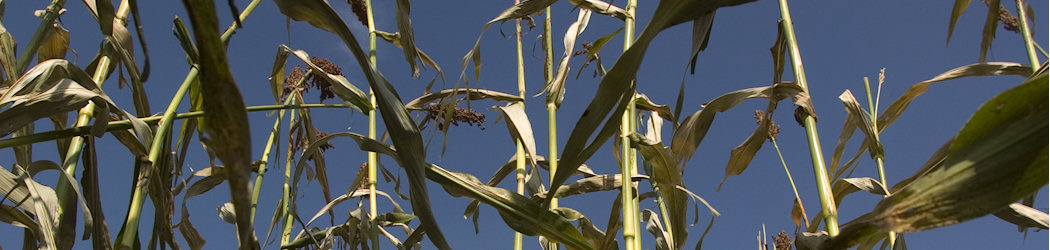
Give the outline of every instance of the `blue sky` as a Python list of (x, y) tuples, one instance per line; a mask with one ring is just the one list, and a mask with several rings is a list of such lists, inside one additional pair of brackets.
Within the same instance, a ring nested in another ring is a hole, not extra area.
[[(986, 7), (975, 1), (957, 25), (950, 46), (944, 47), (951, 1), (910, 2), (860, 1), (793, 1), (791, 9), (816, 111), (825, 154), (829, 158), (846, 114), (836, 96), (849, 88), (863, 101), (863, 76), (875, 80), (880, 69), (886, 68), (886, 81), (882, 89), (882, 108), (914, 84), (952, 68), (976, 62)], [(775, 37), (779, 10), (775, 1), (759, 1), (718, 11), (708, 50), (701, 53), (695, 75), (685, 75), (692, 28), (685, 24), (663, 31), (652, 44), (638, 75), (638, 90), (661, 104), (673, 105), (684, 75), (687, 92), (682, 115), (690, 114), (715, 97), (734, 90), (769, 85), (772, 73), (769, 49)], [(790, 216), (793, 194), (772, 145), (764, 145), (744, 174), (729, 178), (718, 193), (714, 190), (722, 179), (730, 149), (742, 142), (754, 129), (753, 110), (765, 108), (766, 101), (748, 101), (730, 111), (718, 115), (709, 133), (685, 169), (686, 186), (707, 200), (722, 213), (703, 244), (709, 249), (747, 249), (755, 246), (755, 236), (765, 227), (768, 234), (795, 229)], [(933, 84), (881, 138), (886, 148), (886, 175), (893, 184), (912, 174), (941, 145), (958, 131), (976, 108), (992, 96), (1024, 80), (1018, 77), (1003, 76), (962, 79)], [(288, 33), (284, 18), (271, 1), (264, 1), (231, 40), (228, 53), (238, 83), (248, 106), (273, 104), (267, 80), (277, 46), (282, 44), (330, 59), (344, 69), (349, 80), (364, 89), (368, 86), (340, 39), (301, 22), (292, 22)], [(480, 27), (512, 2), (468, 0), (451, 2), (413, 1), (412, 16), (418, 46), (440, 63), (447, 77), (446, 87), (453, 87), (461, 69), (460, 60), (480, 33)], [(428, 160), (447, 169), (469, 173), (485, 180), (515, 152), (503, 123), (492, 124), (498, 114), (486, 108), (498, 103), (481, 101), (470, 104), (490, 118), (485, 130), (466, 126), (454, 127), (448, 134), (448, 149), (442, 157), (438, 134), (428, 152)], [(171, 18), (187, 16), (179, 1), (141, 2), (142, 16), (154, 68), (146, 86), (154, 114), (163, 110), (188, 70), (181, 48), (171, 34)], [(1013, 225), (990, 216), (952, 226), (904, 236), (913, 249), (1045, 249), (1048, 241), (1046, 231), (1018, 233)], [(431, 201), (448, 241), (458, 249), (509, 249), (513, 234), (490, 206), (481, 208), (480, 233), (474, 234), (472, 223), (461, 216), (468, 199), (449, 197), (438, 185), (430, 184)], [(107, 221), (114, 237), (124, 217), (133, 157), (109, 135), (100, 139), (102, 191)], [(783, 103), (773, 119), (784, 127), (777, 139), (811, 218), (819, 209), (803, 128), (794, 125), (790, 104)], [(499, 33), (513, 34), (513, 23), (492, 26), (482, 39), (483, 72), (476, 86), (516, 94), (513, 40)], [(229, 198), (225, 185), (187, 202), (194, 223), (208, 241), (206, 249), (227, 249), (235, 246), (233, 226), (222, 222), (213, 211)], [(87, 65), (102, 38), (96, 24), (79, 1), (70, 1), (61, 23), (72, 32), (72, 44), (79, 57), (66, 57), (80, 65)], [(420, 95), (436, 70), (423, 71), (421, 79), (410, 79), (408, 66), (397, 47), (380, 43), (377, 64), (406, 101)], [(566, 98), (558, 114), (560, 146), (587, 103), (593, 96), (599, 79), (590, 77), (593, 64), (576, 80), (568, 80)], [(337, 195), (344, 191), (366, 156), (351, 141), (337, 139), (327, 155), (331, 189)], [(25, 45), (39, 21), (31, 13), (47, 3), (8, 3), (3, 22), (18, 42)], [(366, 133), (367, 116), (345, 110), (314, 110), (312, 116), (321, 131)], [(538, 27), (524, 35), (527, 94), (538, 93), (542, 87), (542, 51)], [(262, 239), (281, 190), (283, 164), (268, 171), (259, 205), (256, 232)], [(616, 193), (608, 192), (564, 199), (560, 205), (580, 210), (603, 228)], [(998, 28), (998, 36), (989, 52), (989, 61), (1027, 62), (1019, 35)], [(842, 223), (869, 211), (880, 197), (860, 193), (849, 196), (839, 208)], [(562, 53), (560, 38), (576, 16), (570, 3), (562, 1), (552, 6), (556, 56)], [(546, 118), (542, 96), (526, 100), (540, 152), (546, 152)], [(274, 118), (260, 112), (250, 114), (254, 158), (259, 158)], [(623, 26), (619, 19), (593, 15), (588, 28), (577, 41), (593, 41)], [(299, 199), (300, 216), (310, 217), (324, 204), (316, 181), (311, 181)], [(586, 163), (599, 174), (617, 172), (612, 148), (606, 145)], [(393, 1), (376, 1), (377, 29), (395, 32)], [(1047, 47), (1047, 2), (1031, 1), (1037, 17), (1036, 42)], [(344, 2), (332, 2), (362, 43), (367, 43), (366, 32)], [(118, 105), (131, 109), (130, 89), (118, 89), (113, 78), (103, 87)], [(21, 241), (21, 230), (10, 225), (0, 227), (0, 246), (15, 249)], [(606, 67), (610, 67), (619, 54), (623, 37), (616, 37), (601, 54)], [(207, 156), (193, 143), (186, 169), (207, 167)], [(656, 1), (641, 1), (637, 11), (639, 32), (655, 9)], [(689, 249), (696, 243), (710, 215), (701, 207), (700, 224), (690, 228)], [(36, 145), (36, 159), (57, 159), (51, 142)], [(864, 158), (854, 175), (877, 177), (873, 161)], [(335, 208), (338, 224), (357, 202), (347, 202)], [(0, 165), (9, 168), (15, 162), (10, 150), (0, 150)], [(1039, 194), (1035, 208), (1046, 212), (1048, 198), (1045, 186)], [(44, 184), (54, 184), (54, 173), (45, 173), (37, 179)], [(223, 4), (218, 4), (222, 24), (231, 19)], [(148, 234), (152, 216), (146, 216), (141, 233)], [(569, 62), (574, 73), (582, 63), (582, 56)], [(537, 249), (535, 237), (525, 239), (527, 249)], [(391, 159), (382, 159), (389, 170), (399, 172)], [(90, 242), (77, 241), (77, 249), (90, 248)], [(380, 200), (380, 211), (389, 211), (387, 200)], [(50, 130), (50, 124), (39, 123), (37, 131)], [(379, 186), (393, 194), (393, 183)], [(652, 208), (655, 204), (646, 200), (640, 208)], [(642, 239), (645, 246), (652, 246), (651, 237)], [(856, 151), (856, 140), (845, 151)], [(398, 200), (407, 210), (409, 201)], [(242, 9), (248, 1), (236, 1)], [(425, 129), (424, 139), (434, 131)], [(153, 214), (150, 206), (143, 214)]]

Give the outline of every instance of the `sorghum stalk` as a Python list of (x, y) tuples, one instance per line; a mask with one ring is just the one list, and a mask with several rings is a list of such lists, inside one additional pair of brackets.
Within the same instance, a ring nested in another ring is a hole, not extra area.
[[(834, 236), (838, 235), (837, 210), (832, 194), (829, 178), (827, 174), (814, 118), (807, 114), (803, 121), (807, 136), (808, 143), (810, 148), (811, 158), (821, 206), (827, 231), (830, 236)], [(786, 37), (789, 48), (795, 80), (805, 92), (810, 93), (807, 84), (804, 70), (787, 3), (787, 0), (779, 0), (779, 3)]]

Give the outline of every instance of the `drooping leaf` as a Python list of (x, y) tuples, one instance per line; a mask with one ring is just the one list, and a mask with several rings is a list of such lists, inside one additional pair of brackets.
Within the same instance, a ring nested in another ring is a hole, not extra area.
[(659, 218), (659, 215), (652, 211), (648, 209), (641, 210), (642, 220), (646, 222), (646, 229), (649, 233), (653, 235), (654, 239), (654, 248), (658, 250), (671, 250), (672, 243), (667, 231), (664, 230)]
[(988, 11), (983, 29), (978, 62), (982, 63), (987, 61), (987, 50), (991, 47), (998, 26), (1000, 15), (999, 9), (1000, 5), (1000, 0), (987, 0)]
[(514, 102), (523, 100), (521, 97), (507, 93), (484, 89), (478, 89), (472, 88), (468, 89), (464, 88), (459, 88), (457, 89), (447, 89), (434, 93), (425, 94), (405, 104), (406, 109), (415, 110), (423, 109), (425, 104), (430, 102), (455, 96), (466, 96), (466, 100), (476, 100), (489, 99), (502, 102)]
[[(1033, 73), (1031, 68), (1017, 63), (1001, 62), (989, 62), (987, 63), (980, 63), (963, 66), (952, 69), (925, 81), (914, 84), (903, 94), (899, 97), (878, 116), (878, 124), (880, 132), (895, 121), (910, 104), (913, 100), (926, 91), (931, 83), (966, 77), (981, 76), (1010, 75), (1015, 75), (1027, 77)], [(960, 0), (956, 2), (968, 2), (964, 0)]]
[(664, 146), (663, 142), (655, 142), (647, 138), (644, 138), (637, 134), (630, 134), (632, 145), (638, 149), (648, 165), (652, 166), (651, 180), (659, 190), (660, 195), (667, 207), (667, 213), (672, 225), (667, 225), (673, 233), (673, 239), (667, 239), (670, 244), (665, 247), (676, 246), (684, 246), (687, 239), (687, 224), (688, 194), (679, 188), (685, 189), (685, 183), (683, 177), (683, 170), (677, 159), (673, 157), (670, 149)]
[(681, 163), (688, 161), (705, 136), (714, 118), (716, 113), (729, 110), (747, 99), (754, 98), (765, 98), (775, 103), (785, 98), (791, 97), (794, 104), (806, 109), (811, 114), (815, 114), (808, 94), (802, 91), (801, 87), (791, 82), (782, 82), (766, 87), (760, 87), (744, 89), (724, 94), (705, 104), (703, 108), (685, 119), (674, 134), (671, 147), (674, 157), (679, 158)]
[[(445, 80), (445, 76), (440, 66), (428, 55), (421, 49), (418, 46), (415, 48), (419, 58), (425, 65), (424, 66), (428, 65), (436, 70), (443, 82)], [(401, 37), (400, 33), (391, 33), (383, 31), (376, 30), (375, 32), (377, 36), (403, 50), (405, 49), (401, 43)]]
[(963, 13), (964, 13), (971, 1), (967, 0), (955, 0), (950, 15), (948, 31), (946, 42), (946, 48), (950, 43), (951, 37), (954, 30), (955, 26)]
[[(846, 120), (854, 121), (855, 128), (861, 130), (864, 133), (871, 157), (874, 158), (884, 157), (884, 152), (883, 147), (879, 139), (876, 125), (871, 121), (870, 116), (861, 107), (859, 103), (850, 91), (846, 89), (839, 97), (845, 106), (847, 112), (852, 118)], [(851, 130), (855, 129), (851, 128), (847, 130)]]
[[(632, 46), (623, 53), (598, 86), (598, 90), (594, 97), (578, 120), (571, 133), (562, 154), (561, 166), (551, 179), (551, 189), (555, 190), (568, 179), (575, 169), (587, 159), (616, 132), (626, 106), (635, 91), (634, 80), (647, 48), (658, 33), (671, 26), (695, 19), (718, 8), (751, 2), (751, 0), (736, 0), (710, 1), (690, 0), (688, 1), (661, 1), (658, 5), (652, 19)], [(549, 203), (550, 196), (544, 203)]]
[[(95, 249), (108, 249), (112, 248), (112, 244), (110, 233), (104, 216), (99, 186), (97, 155), (95, 149), (95, 145), (94, 138), (88, 138), (85, 143), (82, 155), (83, 165), (83, 173), (81, 179), (81, 184), (84, 190), (85, 202), (88, 209), (86, 213), (94, 220), (95, 225), (90, 232), (92, 239), (92, 247)], [(89, 232), (86, 228), (84, 232)]]
[(468, 69), (468, 64), (473, 63), (474, 75), (475, 80), (479, 79), (481, 67), (481, 49), (480, 45), (481, 39), (488, 27), (493, 23), (522, 18), (541, 11), (558, 0), (538, 0), (534, 1), (522, 1), (506, 9), (496, 17), (486, 23), (483, 27), (473, 47), (462, 59), (462, 69), (460, 79), (469, 82), (469, 79), (465, 76)]
[(588, 10), (597, 13), (614, 17), (619, 19), (624, 20), (628, 18), (634, 18), (627, 11), (623, 9), (606, 2), (599, 0), (569, 0), (572, 4), (579, 8)]
[(401, 45), (405, 59), (410, 64), (411, 73), (413, 78), (418, 78), (420, 74), (417, 64), (419, 60), (419, 51), (415, 44), (414, 34), (412, 24), (410, 17), (411, 7), (409, 0), (396, 0), (396, 21), (400, 35), (399, 44)]
[(1047, 184), (1045, 177), (1048, 173), (1047, 156), (1048, 94), (1047, 73), (1043, 71), (1025, 82), (994, 97), (979, 108), (963, 128), (949, 144), (947, 154), (929, 170), (922, 169), (897, 191), (880, 201), (873, 211), (858, 218), (844, 226), (841, 234), (824, 245), (829, 248), (840, 248), (856, 244), (863, 238), (881, 231), (915, 232), (954, 224), (995, 212), (1031, 194)]
[(546, 83), (544, 88), (541, 94), (546, 91), (547, 95), (546, 103), (554, 103), (556, 107), (560, 105), (564, 97), (565, 90), (564, 85), (569, 73), (569, 59), (572, 57), (576, 39), (586, 28), (590, 18), (591, 11), (587, 9), (580, 9), (577, 21), (570, 25), (566, 33), (563, 41), (564, 53), (559, 61), (558, 66), (555, 72), (555, 76), (551, 81)]
[(691, 58), (689, 64), (690, 70), (690, 74), (695, 74), (695, 70), (697, 63), (698, 53), (704, 50), (708, 45), (716, 11), (712, 11), (703, 15), (702, 15), (693, 21)]
[[(341, 99), (346, 102), (353, 104), (355, 108), (364, 111), (372, 110), (373, 109), (365, 93), (347, 80), (344, 76), (340, 75), (331, 74), (323, 70), (317, 65), (312, 62), (310, 57), (305, 51), (299, 50), (293, 50), (285, 45), (280, 45), (278, 49), (278, 54), (277, 59), (285, 59), (287, 54), (293, 55), (314, 71), (313, 74), (319, 76), (330, 84), (332, 91)], [(274, 72), (271, 74), (277, 74), (277, 63), (275, 59)], [(281, 83), (275, 83), (271, 80), (271, 89), (276, 84), (283, 84), (283, 80)], [(281, 67), (283, 70), (283, 62)]]
[(528, 158), (533, 166), (537, 165), (534, 159), (537, 154), (536, 147), (535, 138), (532, 131), (532, 127), (524, 108), (524, 103), (520, 102), (514, 102), (504, 106), (499, 106), (498, 108), (506, 118), (506, 123), (510, 131), (513, 139), (520, 140), (529, 156), (534, 156)]
[(184, 4), (190, 16), (196, 42), (200, 49), (200, 78), (202, 106), (205, 113), (203, 126), (207, 136), (207, 145), (226, 166), (226, 175), (230, 188), (231, 200), (237, 215), (236, 222), (239, 247), (243, 249), (259, 249), (249, 215), (251, 208), (251, 190), (249, 186), (252, 169), (251, 161), (250, 130), (245, 105), (235, 81), (226, 56), (225, 46), (219, 37), (218, 22), (214, 2), (199, 0), (185, 0)]
[(13, 78), (20, 73), (17, 68), (16, 53), (16, 49), (17, 45), (13, 37), (1, 23), (0, 25), (0, 67), (4, 74), (0, 78), (0, 88), (8, 87), (8, 83), (12, 81), (6, 78)]
[(725, 182), (730, 176), (739, 175), (747, 168), (757, 152), (769, 137), (769, 132), (774, 124), (772, 121), (772, 114), (776, 106), (776, 102), (770, 101), (765, 112), (756, 111), (756, 116), (758, 125), (754, 131), (739, 145), (731, 150), (729, 159), (725, 171), (725, 175), (723, 179), (716, 190), (719, 190)]
[(60, 23), (56, 22), (46, 30), (43, 40), (40, 44), (37, 54), (37, 59), (38, 63), (51, 59), (64, 59), (66, 54), (69, 49), (69, 45), (70, 33)]
[[(457, 172), (449, 171), (429, 163), (426, 169), (427, 178), (443, 186), (446, 192), (453, 196), (473, 198), (492, 206), (499, 212), (505, 223), (513, 229), (527, 235), (542, 235), (576, 249), (591, 249), (582, 236), (566, 219), (552, 212), (523, 196), (517, 194), (509, 190), (487, 186), (471, 175)], [(389, 155), (397, 160), (403, 154), (391, 147), (357, 134), (351, 137), (357, 141), (361, 149)]]
[(367, 56), (348, 27), (326, 1), (317, 0), (303, 1), (275, 0), (281, 12), (292, 19), (307, 22), (314, 26), (337, 35), (354, 55), (375, 94), (384, 123), (390, 134), (395, 147), (406, 153), (400, 154), (399, 165), (405, 169), (409, 180), (411, 200), (414, 213), (420, 218), (421, 226), (426, 232), (432, 242), (440, 249), (450, 249), (436, 222), (436, 219), (431, 209), (425, 181), (426, 156), (419, 130), (405, 108), (403, 103), (393, 87), (380, 72), (368, 62)]

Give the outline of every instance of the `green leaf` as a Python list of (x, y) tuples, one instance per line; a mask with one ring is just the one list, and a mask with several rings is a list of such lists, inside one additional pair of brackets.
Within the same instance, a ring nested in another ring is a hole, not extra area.
[[(439, 65), (428, 55), (424, 51), (418, 47), (416, 47), (416, 53), (421, 61), (426, 65), (428, 65), (436, 70), (443, 82), (445, 78), (443, 71)], [(401, 37), (400, 33), (391, 33), (383, 31), (376, 30), (375, 32), (377, 36), (403, 50), (405, 49), (401, 42)]]
[(855, 122), (854, 123), (855, 128), (849, 128), (848, 130), (860, 129), (864, 134), (866, 143), (872, 158), (874, 159), (884, 156), (884, 150), (878, 136), (878, 132), (876, 126), (871, 120), (871, 116), (861, 108), (860, 104), (849, 90), (845, 90), (839, 97), (845, 106), (847, 112), (852, 118), (846, 120)]
[(533, 133), (531, 124), (525, 111), (524, 104), (523, 102), (514, 102), (504, 106), (498, 106), (498, 108), (506, 118), (506, 123), (512, 137), (521, 142), (529, 156), (528, 159), (533, 166), (537, 165), (535, 158), (537, 155), (535, 139)]
[(396, 0), (396, 21), (400, 36), (399, 42), (400, 46), (403, 50), (403, 55), (410, 66), (411, 72), (413, 78), (418, 78), (420, 74), (417, 64), (420, 56), (419, 51), (415, 44), (413, 28), (410, 17), (411, 3), (407, 0)]
[(239, 246), (243, 249), (259, 249), (250, 218), (251, 200), (250, 177), (252, 173), (250, 131), (247, 113), (243, 99), (234, 79), (226, 55), (225, 46), (219, 36), (217, 15), (215, 11), (214, 2), (201, 0), (186, 0), (184, 4), (189, 14), (196, 42), (200, 50), (200, 79), (202, 106), (204, 113), (203, 126), (207, 136), (206, 144), (226, 166), (226, 175), (230, 188), (231, 200), (237, 215), (236, 224)]
[(856, 244), (867, 236), (881, 231), (914, 232), (955, 224), (995, 212), (1031, 194), (1047, 184), (1046, 175), (1050, 173), (1047, 162), (1048, 110), (1048, 74), (1044, 71), (1013, 88), (1001, 93), (981, 106), (962, 129), (947, 146), (947, 153), (930, 161), (936, 162), (931, 169), (922, 169), (903, 183), (900, 189), (878, 203), (873, 211), (858, 218), (844, 226), (841, 234), (825, 245), (832, 248), (840, 248)]
[(670, 149), (661, 142), (652, 141), (632, 132), (631, 137), (632, 146), (638, 148), (646, 162), (652, 166), (650, 180), (656, 184), (668, 210), (666, 216), (670, 217), (671, 225), (667, 225), (673, 233), (673, 239), (667, 239), (670, 246), (684, 246), (687, 239), (687, 226), (688, 194), (684, 191), (685, 185), (683, 177), (683, 170), (677, 158), (673, 157)]

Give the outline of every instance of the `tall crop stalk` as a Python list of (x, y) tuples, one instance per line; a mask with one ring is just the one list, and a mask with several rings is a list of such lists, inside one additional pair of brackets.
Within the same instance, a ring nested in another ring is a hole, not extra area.
[(1021, 25), (1021, 32), (1025, 43), (1025, 47), (1030, 63), (1030, 67), (1032, 67), (1033, 71), (1038, 71), (1040, 64), (1038, 59), (1035, 53), (1034, 45), (1035, 43), (1032, 38), (1030, 28), (1028, 21), (1027, 13), (1025, 11), (1024, 4), (1022, 0), (1016, 0), (1017, 10)]
[[(881, 87), (884, 80), (884, 69), (880, 72), (878, 89), (876, 93), (876, 97), (872, 99), (870, 83), (868, 78), (864, 76), (864, 80), (869, 108), (869, 115), (875, 130), (874, 136), (877, 144), (879, 140), (880, 129), (878, 127), (877, 111), (878, 111), (877, 103), (878, 98), (881, 94)], [(876, 164), (881, 184), (883, 187), (886, 194), (884, 197), (888, 197), (890, 194), (889, 190), (884, 188), (888, 186), (888, 182), (885, 175), (884, 160), (885, 157), (882, 153), (873, 157), (876, 162)], [(891, 247), (894, 245), (896, 238), (896, 232), (891, 231), (887, 233), (887, 241)]]
[[(635, 111), (635, 107), (634, 98), (631, 98), (621, 122), (621, 159), (620, 168), (622, 181), (621, 190), (622, 215), (624, 224), (623, 233), (625, 249), (630, 250), (641, 250), (641, 244), (639, 234), (640, 224), (638, 216), (639, 212), (637, 207), (638, 201), (634, 191), (633, 181), (631, 179), (636, 171), (635, 151), (630, 145), (630, 141), (629, 134), (635, 131), (634, 115)], [(635, 22), (634, 17), (637, 0), (629, 0), (625, 9), (628, 13), (628, 17), (625, 19), (623, 51), (627, 51), (632, 45), (634, 38)]]
[[(162, 139), (170, 132), (175, 113), (190, 85), (197, 80), (199, 73), (198, 67), (192, 67), (185, 80), (176, 93), (165, 112), (161, 122), (156, 130), (152, 144), (150, 148), (148, 159), (150, 165), (155, 164), (163, 152), (161, 152), (166, 140)], [(139, 219), (146, 194), (144, 183), (138, 183), (133, 192), (132, 200), (124, 226), (125, 231), (122, 230), (122, 235), (118, 235), (118, 244), (123, 247), (132, 247), (136, 237)], [(244, 21), (259, 4), (262, 0), (253, 0), (238, 17), (239, 21), (235, 22), (222, 34), (220, 38), (223, 43), (227, 42), (238, 27), (239, 23)], [(151, 172), (146, 169), (141, 169), (139, 175), (149, 175)], [(96, 75), (105, 73), (104, 71), (105, 67), (100, 66), (96, 72)], [(104, 65), (101, 60), (99, 65)], [(123, 2), (120, 8), (124, 8)], [(122, 14), (126, 17), (126, 11)]]
[[(291, 181), (292, 177), (291, 173), (294, 151), (291, 138), (289, 139), (286, 152), (284, 179), (282, 190), (283, 207), (280, 210), (284, 212), (281, 233), (281, 245), (283, 246), (288, 244), (291, 236), (291, 232), (294, 213), (292, 211), (295, 206), (293, 198), (291, 194)], [(294, 109), (290, 111), (289, 124), (295, 124), (296, 116)], [(292, 126), (289, 126), (288, 132), (289, 138), (294, 133)], [(292, 104), (297, 103), (293, 99)]]
[[(369, 221), (371, 229), (370, 232), (370, 238), (374, 249), (379, 249), (378, 228), (378, 222), (374, 219), (377, 217), (376, 184), (378, 161), (378, 156), (376, 152), (369, 151), (367, 154), (367, 161), (369, 200)], [(377, 67), (376, 33), (371, 0), (365, 0), (367, 24), (369, 31), (369, 59), (373, 67)], [(373, 139), (377, 138), (377, 130), (376, 126), (377, 110), (373, 109), (368, 111), (368, 138)], [(371, 88), (369, 88), (369, 102), (374, 107), (377, 105), (376, 98)]]
[[(62, 164), (62, 170), (74, 177), (76, 170), (85, 141), (84, 137), (75, 137), (71, 139)], [(33, 43), (39, 44), (38, 36), (40, 36), (47, 31), (39, 28), (30, 42), (30, 46), (19, 59), (17, 72), (20, 74), (27, 68), (28, 60), (39, 46)], [(101, 88), (105, 80), (108, 67), (113, 61), (109, 56), (103, 55), (99, 60), (96, 69), (91, 79)], [(66, 204), (72, 199), (76, 199), (75, 195), (69, 182), (60, 180), (56, 183), (56, 190), (59, 201), (59, 204)], [(74, 126), (78, 127), (88, 125), (93, 117), (95, 106), (94, 102), (90, 102), (79, 110), (77, 119)], [(114, 20), (121, 25), (125, 25), (125, 21), (130, 9), (127, 0), (123, 0), (115, 14)], [(55, 0), (49, 8), (49, 10), (57, 4), (57, 8), (52, 19), (48, 21), (48, 15), (45, 15), (44, 22), (41, 23), (41, 27), (49, 27), (54, 20), (58, 15), (58, 9), (61, 9), (61, 4), (65, 2)], [(59, 206), (59, 218), (66, 216), (75, 216), (75, 212), (70, 215), (65, 214), (68, 211), (63, 211), (64, 206)], [(59, 225), (59, 227), (72, 226), (76, 225), (64, 225), (64, 223)]]
[[(252, 194), (252, 204), (250, 217), (253, 222), (255, 219), (256, 210), (259, 194), (260, 196), (264, 174), (267, 170), (268, 161), (271, 150), (273, 147), (275, 142), (280, 141), (276, 138), (280, 135), (280, 127), (281, 121), (285, 116), (285, 110), (281, 109), (278, 113), (278, 115), (275, 120), (261, 159), (258, 166), (256, 180), (253, 187)], [(293, 99), (291, 94), (284, 100), (284, 105), (289, 105)]]
[[(523, 51), (521, 35), (522, 30), (520, 19), (515, 19), (515, 38), (516, 50), (517, 82), (519, 98), (525, 99), (525, 84)], [(525, 152), (521, 138), (514, 138), (516, 147), (516, 190), (518, 194), (525, 195), (525, 183), (526, 165)], [(520, 250), (523, 246), (523, 234), (519, 232), (515, 231), (514, 238), (514, 250)], [(524, 110), (524, 101), (517, 102)], [(515, 0), (515, 4), (521, 3), (520, 0)]]
[[(547, 159), (551, 181), (553, 181), (553, 173), (557, 173), (558, 165), (557, 128), (557, 112), (558, 106), (555, 98), (548, 98), (546, 104), (548, 119), (548, 155)], [(546, 55), (544, 65), (545, 79), (548, 83), (554, 79), (553, 56), (553, 51), (551, 15), (550, 7), (548, 6), (545, 11), (544, 28), (544, 47)], [(558, 198), (551, 198), (551, 200), (549, 208), (553, 210), (559, 207)], [(549, 249), (556, 250), (559, 248), (557, 243), (551, 242), (548, 246)]]
[[(806, 114), (803, 121), (807, 136), (815, 178), (818, 190), (818, 196), (820, 200), (827, 231), (830, 236), (837, 236), (839, 231), (838, 227), (836, 206), (834, 202), (829, 179), (827, 174), (814, 118), (810, 114)], [(799, 49), (788, 7), (787, 0), (779, 0), (779, 3), (783, 21), (782, 23), (789, 48), (795, 80), (805, 92), (810, 93), (808, 87)]]

